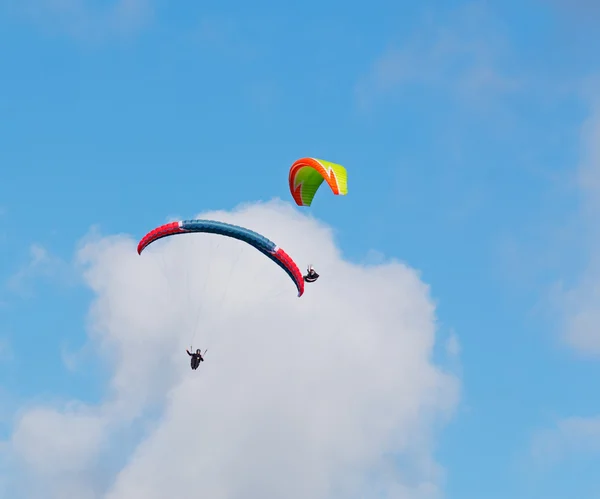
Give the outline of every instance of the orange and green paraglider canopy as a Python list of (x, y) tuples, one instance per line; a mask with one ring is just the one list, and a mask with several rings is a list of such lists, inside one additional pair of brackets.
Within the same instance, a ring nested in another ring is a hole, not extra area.
[(343, 166), (323, 160), (312, 158), (302, 158), (294, 162), (290, 169), (289, 176), (289, 183), (290, 191), (295, 201), (298, 206), (310, 206), (317, 191), (325, 179), (335, 195), (347, 195), (347, 174), (346, 170)]

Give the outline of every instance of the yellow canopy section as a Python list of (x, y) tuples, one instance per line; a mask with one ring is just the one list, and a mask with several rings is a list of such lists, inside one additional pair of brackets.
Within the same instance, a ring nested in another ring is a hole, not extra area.
[(325, 179), (335, 195), (347, 195), (347, 171), (343, 166), (323, 160), (314, 158), (301, 158), (291, 166), (289, 174), (289, 183), (290, 191), (298, 206), (310, 206), (315, 195), (321, 184)]

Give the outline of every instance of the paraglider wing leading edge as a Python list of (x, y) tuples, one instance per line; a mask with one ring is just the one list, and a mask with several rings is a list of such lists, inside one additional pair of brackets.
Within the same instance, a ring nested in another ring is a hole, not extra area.
[(282, 268), (289, 276), (296, 285), (299, 298), (304, 292), (304, 279), (298, 267), (291, 257), (281, 248), (265, 237), (246, 228), (218, 221), (197, 219), (172, 222), (163, 225), (151, 231), (140, 240), (137, 250), (140, 255), (145, 248), (152, 243), (162, 238), (178, 234), (193, 233), (211, 233), (233, 238), (244, 242), (254, 247)]

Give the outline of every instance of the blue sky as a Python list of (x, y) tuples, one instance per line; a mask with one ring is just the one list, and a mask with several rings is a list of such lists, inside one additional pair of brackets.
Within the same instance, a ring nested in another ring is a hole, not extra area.
[[(43, 400), (75, 398), (92, 403), (102, 398), (107, 371), (92, 354), (88, 371), (73, 373), (65, 364), (65, 350), (80, 348), (86, 341), (85, 322), (91, 295), (69, 264), (80, 239), (94, 226), (103, 234), (128, 233), (138, 238), (170, 216), (188, 217), (205, 210), (231, 210), (241, 203), (278, 198), (288, 201), (287, 168), (300, 156), (315, 156), (343, 164), (349, 171), (349, 195), (342, 199), (321, 192), (310, 213), (332, 227), (344, 257), (361, 264), (380, 253), (418, 269), (437, 303), (440, 342), (454, 332), (460, 341), (461, 402), (450, 423), (437, 435), (436, 458), (446, 471), (444, 498), (596, 498), (600, 491), (597, 450), (569, 444), (560, 424), (567, 417), (595, 418), (600, 412), (594, 381), (600, 374), (594, 351), (568, 342), (569, 309), (563, 310), (563, 289), (578, 289), (597, 245), (597, 232), (584, 214), (591, 196), (577, 179), (583, 162), (594, 165), (593, 139), (586, 139), (583, 125), (595, 112), (600, 92), (593, 82), (600, 68), (598, 10), (582, 1), (416, 2), (324, 3), (309, 1), (297, 6), (270, 3), (130, 2), (73, 2), (60, 6), (40, 0), (0, 3), (0, 204), (1, 290), (0, 342), (1, 432), (8, 438), (18, 409)], [(534, 450), (541, 439), (554, 442), (559, 456), (548, 465)]]

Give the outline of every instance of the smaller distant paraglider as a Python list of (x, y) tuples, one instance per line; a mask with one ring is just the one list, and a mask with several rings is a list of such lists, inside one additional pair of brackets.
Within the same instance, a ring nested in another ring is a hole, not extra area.
[[(191, 357), (190, 362), (192, 371), (193, 370), (197, 370), (200, 364), (200, 363), (204, 361), (203, 355), (200, 349), (197, 349), (195, 353), (193, 353), (186, 349), (187, 354)], [(205, 355), (206, 353), (206, 349), (204, 353)]]
[(325, 180), (335, 195), (346, 195), (348, 191), (347, 186), (347, 171), (343, 166), (320, 159), (310, 158), (301, 158), (294, 162), (289, 171), (289, 185), (290, 191), (295, 201), (298, 206), (310, 206), (317, 191), (323, 182)]

